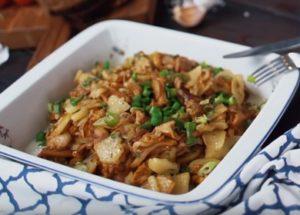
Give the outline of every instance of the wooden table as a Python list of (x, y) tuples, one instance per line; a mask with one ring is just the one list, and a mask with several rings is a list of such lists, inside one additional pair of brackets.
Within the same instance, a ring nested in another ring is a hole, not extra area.
[[(164, 5), (164, 1), (160, 0), (157, 6), (157, 12), (155, 20), (155, 25), (178, 30), (207, 36), (237, 43), (253, 46), (300, 36), (300, 0), (294, 0), (227, 0), (225, 8), (220, 8), (209, 13), (204, 23), (197, 27), (189, 29), (185, 29), (179, 26), (170, 18), (168, 8)], [(33, 53), (33, 50), (23, 50), (19, 51), (12, 51), (10, 59), (6, 64), (0, 67), (0, 93), (23, 74), (26, 70), (27, 64)], [(300, 88), (295, 97), (274, 131), (267, 142), (273, 139), (288, 129), (300, 122)]]

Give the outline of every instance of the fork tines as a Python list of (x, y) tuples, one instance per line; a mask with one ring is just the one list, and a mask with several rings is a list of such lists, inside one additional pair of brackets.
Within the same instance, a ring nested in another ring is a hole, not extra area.
[(282, 55), (284, 56), (279, 56), (279, 57), (271, 61), (265, 65), (256, 70), (251, 76), (255, 79), (255, 84), (259, 86), (271, 79), (289, 70), (293, 70), (296, 66), (294, 65), (292, 61), (287, 55)]

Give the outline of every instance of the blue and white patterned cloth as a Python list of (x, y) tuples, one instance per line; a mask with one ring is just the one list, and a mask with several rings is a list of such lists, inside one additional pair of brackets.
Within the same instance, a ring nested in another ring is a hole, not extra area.
[(254, 157), (251, 161), (246, 164), (238, 175), (219, 191), (208, 199), (203, 200), (185, 205), (167, 205), (156, 202), (138, 199), (134, 197), (102, 189), (102, 188), (87, 184), (29, 166), (2, 159), (0, 161), (0, 214), (104, 214), (180, 214), (214, 214), (222, 212), (228, 214), (300, 214), (300, 124), (278, 138)]

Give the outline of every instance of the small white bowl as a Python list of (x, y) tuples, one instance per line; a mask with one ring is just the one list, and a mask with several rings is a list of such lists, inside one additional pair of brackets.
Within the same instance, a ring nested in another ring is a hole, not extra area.
[[(87, 173), (34, 156), (23, 151), (34, 138), (36, 133), (47, 125), (47, 102), (63, 98), (73, 86), (73, 78), (77, 69), (88, 69), (95, 61), (110, 59), (111, 54), (113, 54), (111, 61), (116, 64), (122, 62), (126, 56), (130, 56), (139, 51), (150, 52), (157, 51), (186, 56), (199, 61), (205, 61), (210, 64), (230, 69), (234, 72), (243, 74), (245, 78), (257, 68), (276, 56), (276, 54), (271, 54), (267, 58), (257, 57), (237, 59), (223, 59), (222, 55), (242, 50), (247, 47), (209, 38), (126, 21), (105, 21), (91, 27), (79, 34), (57, 50), (27, 73), (0, 95), (0, 137), (0, 155), (70, 177), (101, 186), (109, 192), (115, 191), (138, 197), (170, 203), (188, 203), (209, 198), (214, 193), (221, 189), (260, 148), (263, 143), (274, 128), (291, 101), (299, 84), (299, 71), (293, 71), (274, 81), (266, 84), (258, 90), (249, 85), (250, 90), (268, 100), (264, 107), (255, 120), (228, 154), (206, 180), (196, 188), (188, 193), (180, 195), (173, 195), (154, 192)], [(125, 51), (125, 56), (115, 53), (113, 46)]]

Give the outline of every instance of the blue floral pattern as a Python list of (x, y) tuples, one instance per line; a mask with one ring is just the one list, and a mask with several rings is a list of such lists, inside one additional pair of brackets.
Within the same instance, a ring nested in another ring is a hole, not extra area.
[(104, 214), (212, 214), (223, 212), (226, 214), (254, 214), (263, 213), (267, 214), (272, 213), (278, 214), (283, 213), (288, 214), (299, 213), (300, 208), (300, 124), (278, 138), (250, 160), (236, 176), (217, 192), (213, 195), (195, 202), (184, 204), (168, 204), (123, 194), (71, 179), (30, 166), (4, 159), (0, 159), (0, 214), (6, 214), (31, 213), (38, 214), (94, 214), (100, 212)]

